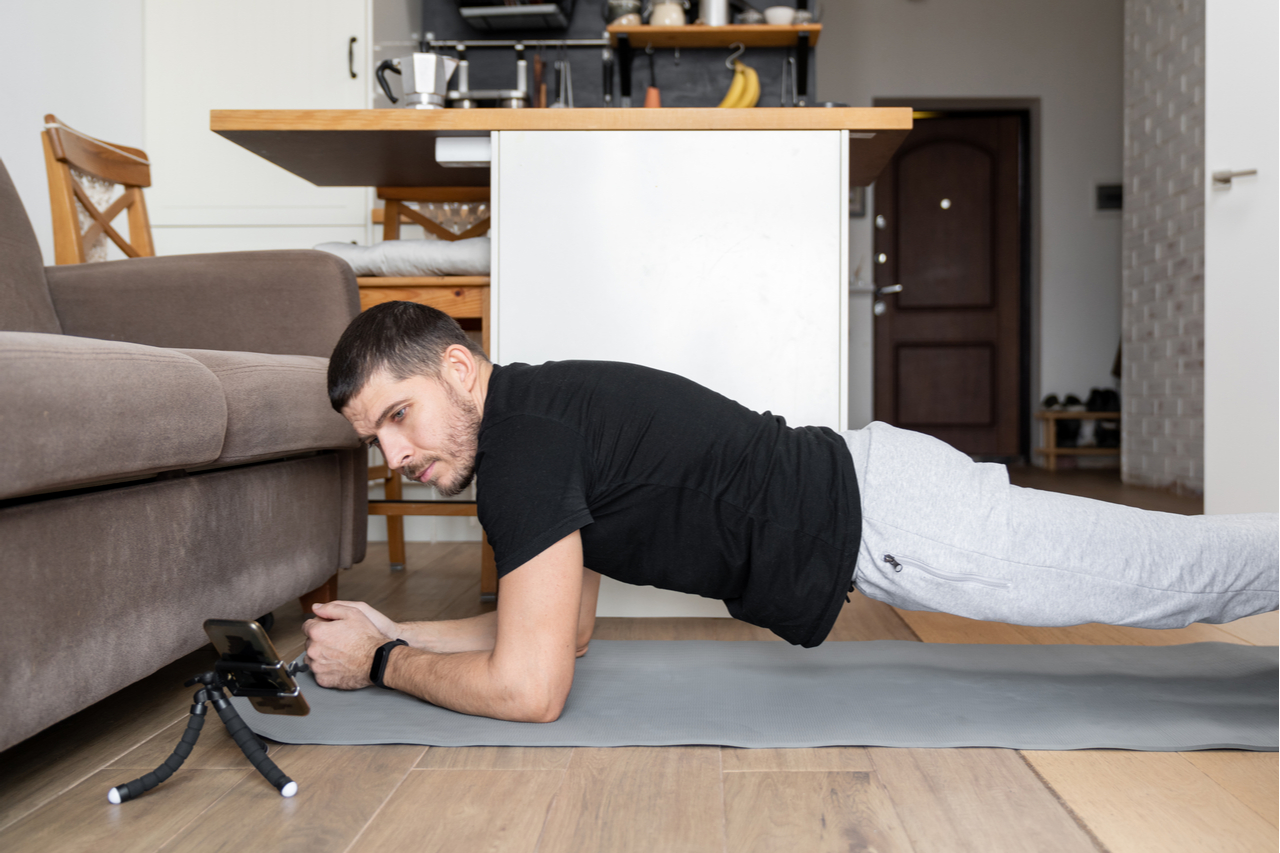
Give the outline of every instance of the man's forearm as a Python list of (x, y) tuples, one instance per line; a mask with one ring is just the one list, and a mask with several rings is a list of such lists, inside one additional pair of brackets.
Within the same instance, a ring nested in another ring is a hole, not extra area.
[(460, 620), (409, 622), (399, 623), (399, 637), (415, 648), (425, 651), (446, 654), (471, 651), (485, 651), (494, 649), (497, 632), (497, 613), (495, 611)]
[(523, 722), (546, 722), (558, 718), (563, 700), (557, 701), (537, 673), (523, 673), (515, 678), (511, 672), (503, 675), (494, 668), (492, 651), (467, 651), (450, 654), (432, 653), (413, 647), (393, 649), (382, 680), (387, 687), (416, 696), (433, 704), (462, 713)]

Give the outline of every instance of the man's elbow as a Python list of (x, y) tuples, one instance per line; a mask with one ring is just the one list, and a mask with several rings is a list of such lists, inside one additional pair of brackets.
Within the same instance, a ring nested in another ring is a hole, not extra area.
[(549, 706), (541, 710), (530, 722), (539, 723), (549, 723), (557, 721), (563, 711), (563, 704)]
[(540, 692), (536, 694), (527, 696), (520, 702), (513, 719), (518, 722), (547, 723), (558, 720), (563, 711), (567, 698), (567, 691), (563, 694), (548, 692)]

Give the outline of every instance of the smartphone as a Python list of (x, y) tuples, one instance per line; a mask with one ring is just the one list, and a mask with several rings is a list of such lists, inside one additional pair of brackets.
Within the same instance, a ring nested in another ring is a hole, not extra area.
[(221, 656), (216, 668), (222, 674), (231, 694), (248, 698), (259, 713), (295, 715), (307, 715), (310, 709), (297, 684), (278, 654), (266, 633), (256, 621), (211, 619), (204, 622), (204, 630)]

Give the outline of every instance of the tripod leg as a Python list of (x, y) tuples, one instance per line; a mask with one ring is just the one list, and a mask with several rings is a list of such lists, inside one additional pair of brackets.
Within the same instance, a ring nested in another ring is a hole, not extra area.
[(260, 741), (244, 722), (228, 699), (220, 695), (211, 700), (231, 736), (254, 767), (285, 797), (295, 796), (298, 788), (297, 784), (281, 771), (279, 767), (267, 756)]
[(197, 703), (192, 707), (187, 726), (173, 753), (156, 770), (126, 784), (112, 788), (108, 794), (109, 801), (115, 805), (136, 797), (162, 783), (181, 767), (196, 743), (203, 726), (207, 710), (201, 694), (197, 694)]

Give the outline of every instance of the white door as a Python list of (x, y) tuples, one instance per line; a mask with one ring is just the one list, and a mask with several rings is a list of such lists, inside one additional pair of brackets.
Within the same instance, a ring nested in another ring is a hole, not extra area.
[[(152, 223), (160, 230), (168, 226), (362, 226), (369, 215), (366, 188), (319, 188), (209, 131), (211, 109), (358, 109), (367, 107), (371, 88), (367, 63), (369, 6), (367, 0), (144, 0), (145, 107), (145, 148), (152, 162), (153, 187), (146, 192)], [(264, 248), (272, 242), (260, 237), (243, 248)]]
[[(1205, 512), (1209, 513), (1276, 512), (1280, 507), (1280, 251), (1280, 148), (1277, 141), (1277, 108), (1280, 103), (1280, 8), (1274, 0), (1208, 0), (1206, 5), (1205, 268)], [(1236, 178), (1228, 185), (1214, 185), (1213, 172), (1257, 170), (1257, 175)]]
[[(501, 132), (494, 134), (494, 357), (501, 363), (578, 359), (616, 360), (643, 364), (689, 377), (753, 409), (783, 415), (791, 425), (817, 424), (843, 429), (847, 410), (847, 135), (840, 131)], [(608, 583), (601, 586), (600, 615), (726, 615), (722, 604), (688, 595)]]

